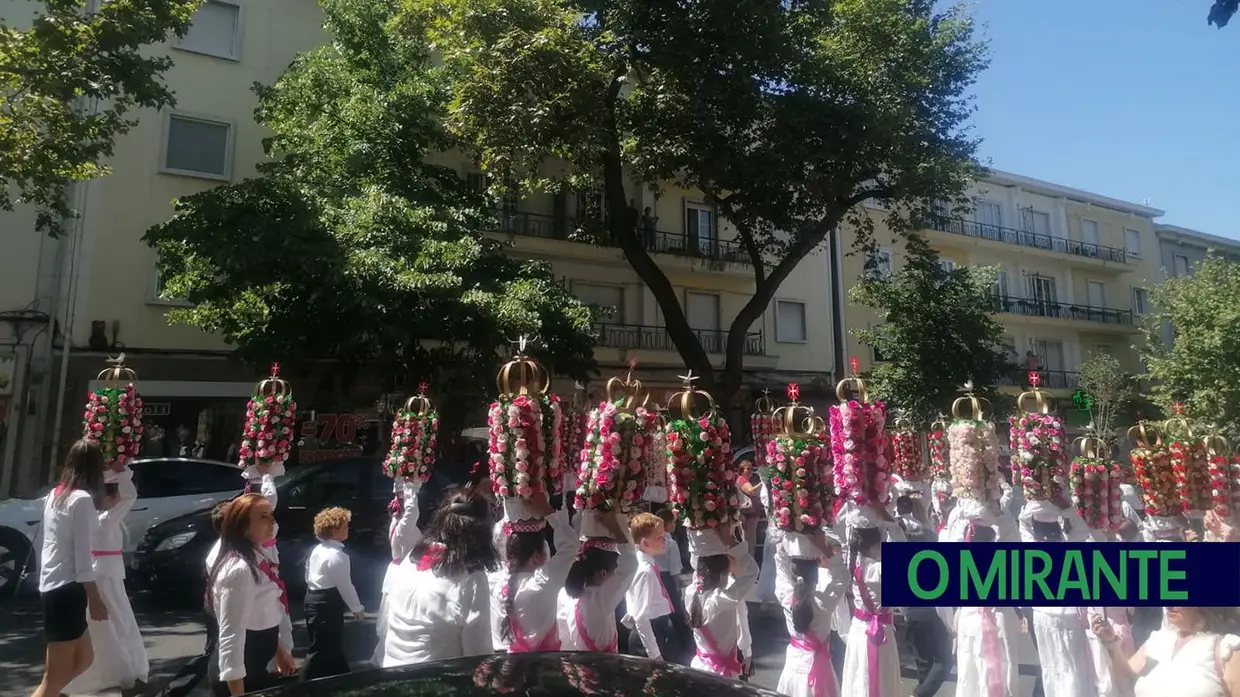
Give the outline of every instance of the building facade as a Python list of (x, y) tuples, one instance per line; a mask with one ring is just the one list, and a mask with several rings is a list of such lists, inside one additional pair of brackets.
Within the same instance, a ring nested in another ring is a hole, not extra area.
[[(997, 267), (998, 275), (992, 301), (1007, 331), (1006, 340), (1012, 360), (1025, 368), (1038, 368), (1045, 386), (1062, 398), (1074, 392), (1080, 365), (1093, 352), (1109, 353), (1134, 372), (1139, 369), (1134, 343), (1139, 341), (1141, 316), (1148, 311), (1148, 287), (1160, 279), (1159, 250), (1152, 219), (1163, 214), (1160, 210), (1013, 174), (994, 171), (970, 191), (977, 205), (968, 217), (938, 216), (922, 231), (940, 255), (942, 264)], [(873, 326), (878, 318), (867, 308), (848, 305), (849, 329)], [(848, 351), (863, 367), (874, 363), (877, 357), (849, 331)], [(893, 270), (901, 264), (900, 244), (893, 243), (880, 249), (880, 267)], [(864, 259), (853, 254), (846, 263), (844, 277), (855, 283), (863, 271)]]
[[(1190, 276), (1197, 265), (1209, 255), (1217, 255), (1234, 262), (1240, 262), (1240, 241), (1168, 224), (1156, 224), (1155, 231), (1159, 253), (1161, 279)], [(1163, 341), (1168, 344), (1174, 339), (1171, 325), (1165, 323), (1162, 334)]]
[[(170, 217), (175, 199), (255, 175), (265, 131), (252, 119), (257, 100), (250, 86), (273, 83), (297, 55), (327, 41), (318, 4), (304, 0), (207, 0), (186, 36), (163, 47), (175, 61), (164, 77), (178, 97), (175, 109), (139, 114), (139, 124), (117, 142), (109, 176), (74, 188), (73, 197), (83, 214), (70, 235), (55, 241), (34, 232), (30, 211), (1, 214), (9, 234), (0, 268), (0, 421), (2, 425), (0, 497), (31, 490), (49, 479), (55, 454), (79, 434), (82, 400), (109, 356), (124, 352), (147, 403), (149, 453), (198, 453), (223, 460), (237, 438), (255, 373), (231, 361), (223, 338), (167, 322), (166, 312), (179, 303), (161, 296), (154, 252), (141, 239), (148, 228)], [(644, 380), (660, 391), (674, 387), (683, 364), (666, 333), (659, 306), (618, 249), (580, 235), (603, 215), (597, 195), (530, 195), (497, 212), (490, 234), (509, 243), (514, 255), (545, 259), (581, 300), (610, 310), (599, 322), (598, 358), (604, 379), (637, 358)], [(656, 220), (645, 243), (671, 281), (692, 328), (719, 366), (731, 321), (753, 294), (754, 273), (733, 239), (735, 233), (699, 193), (668, 186), (655, 194), (630, 182), (631, 206)], [(790, 381), (827, 385), (835, 369), (827, 254), (811, 254), (783, 285), (773, 303), (745, 333), (746, 384), (761, 385)], [(464, 154), (444, 153), (435, 158), (480, 187), (486, 181)], [(382, 396), (379, 385), (368, 385), (357, 401), (365, 406)]]

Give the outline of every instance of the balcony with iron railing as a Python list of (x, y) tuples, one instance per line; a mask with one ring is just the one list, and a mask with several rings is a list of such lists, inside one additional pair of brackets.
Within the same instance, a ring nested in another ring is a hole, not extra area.
[(925, 228), (978, 239), (1067, 254), (1078, 257), (1101, 260), (1107, 262), (1128, 263), (1128, 255), (1126, 250), (1072, 240), (1040, 233), (1020, 230), (944, 216), (933, 216), (923, 223)]
[[(1039, 386), (1046, 389), (1075, 389), (1078, 385), (1080, 376), (1079, 372), (1056, 370), (1038, 370), (1041, 382)], [(1029, 371), (1022, 369), (1013, 372), (1010, 376), (1001, 377), (997, 382), (998, 385), (1006, 387), (1024, 387), (1027, 383)]]
[[(582, 225), (571, 217), (512, 211), (492, 211), (489, 229), (523, 236), (609, 246), (617, 246), (610, 238), (606, 226), (596, 221), (582, 221)], [(694, 234), (639, 230), (635, 232), (646, 251), (652, 254), (663, 254), (720, 263), (752, 265), (748, 254), (738, 242)]]
[(994, 311), (1031, 317), (1042, 317), (1090, 322), (1121, 326), (1133, 326), (1133, 314), (1130, 310), (1053, 302), (1043, 300), (995, 296), (992, 300)]
[[(600, 347), (662, 351), (677, 351), (665, 327), (625, 324), (595, 323), (595, 330)], [(724, 353), (729, 332), (720, 330), (696, 330), (692, 330), (707, 353)], [(760, 331), (746, 333), (743, 353), (749, 356), (765, 356), (764, 336)]]

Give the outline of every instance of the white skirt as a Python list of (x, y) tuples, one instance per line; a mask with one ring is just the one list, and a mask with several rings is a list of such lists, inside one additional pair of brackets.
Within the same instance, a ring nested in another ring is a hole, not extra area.
[[(796, 647), (790, 643), (786, 651), (785, 663), (775, 691), (789, 697), (815, 697), (815, 690), (810, 687), (809, 681), (814, 669), (815, 653)], [(836, 675), (832, 663), (825, 654), (818, 661), (825, 661), (825, 665), (819, 668), (823, 671), (820, 679), (829, 680), (829, 685), (818, 688), (825, 697), (841, 694), (836, 683)]]
[(1098, 697), (1097, 684), (1088, 635), (1090, 631), (1075, 615), (1043, 612), (1036, 609), (1032, 614), (1045, 697)]
[(88, 669), (65, 688), (65, 694), (90, 694), (116, 688), (130, 689), (138, 681), (147, 682), (149, 675), (149, 662), (144, 643), (129, 600), (122, 577), (98, 576), (95, 582), (101, 597), (108, 611), (109, 619), (102, 622), (88, 620), (88, 629), (94, 655), (94, 659)]
[(998, 630), (999, 656), (993, 658), (986, 655), (983, 638), (975, 624), (980, 618), (969, 616), (981, 611), (975, 608), (962, 608), (960, 620), (967, 622), (968, 629), (962, 627), (957, 639), (957, 660), (956, 697), (991, 697), (988, 680), (992, 671), (999, 671), (998, 680), (1004, 687), (1004, 697), (1018, 697), (1019, 659), (1017, 642), (1020, 635), (1020, 622), (1012, 608), (995, 608)]
[(372, 666), (376, 668), (382, 668), (385, 654), (385, 648), (388, 625), (388, 614), (389, 610), (388, 595), (385, 591), (381, 598), (381, 602), (378, 613), (376, 617), (376, 625), (377, 644), (371, 659)]
[(840, 686), (840, 694), (844, 697), (870, 697), (869, 686), (871, 679), (878, 679), (878, 694), (884, 697), (900, 694), (901, 686), (900, 662), (893, 625), (884, 625), (886, 641), (878, 647), (878, 676), (870, 676), (868, 665), (868, 649), (867, 622), (854, 618), (847, 632), (844, 664)]

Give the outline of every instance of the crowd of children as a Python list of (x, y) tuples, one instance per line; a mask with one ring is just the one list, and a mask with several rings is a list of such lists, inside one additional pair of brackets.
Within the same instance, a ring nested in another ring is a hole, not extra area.
[[(1011, 503), (956, 502), (941, 492), (927, 501), (917, 489), (895, 480), (892, 510), (844, 506), (832, 526), (807, 534), (768, 529), (761, 566), (740, 522), (687, 537), (692, 578), (681, 591), (681, 550), (672, 513), (593, 513), (604, 535), (582, 536), (579, 519), (542, 497), (529, 520), (499, 521), (487, 486), (469, 485), (448, 491), (420, 530), (415, 486), (397, 481), (390, 533), (392, 561), (384, 577), (374, 664), (387, 668), (461, 656), (558, 650), (632, 653), (744, 680), (753, 668), (748, 603), (771, 599), (782, 612), (789, 638), (777, 690), (791, 697), (883, 697), (904, 694), (894, 613), (882, 603), (882, 542), (909, 538), (972, 542), (1079, 539), (1087, 528), (1071, 507), (1032, 501), (1013, 516)], [(902, 612), (917, 662), (915, 697), (935, 695), (953, 670), (960, 697), (1018, 697), (1018, 635), (1029, 634), (1039, 652), (1041, 675), (1034, 694), (1050, 697), (1151, 697), (1174, 693), (1179, 697), (1233, 697), (1240, 694), (1240, 657), (1235, 608), (1171, 608), (1144, 629), (1130, 608), (1034, 608), (1018, 614), (1008, 608), (941, 608)], [(59, 483), (45, 502), (40, 580), (48, 648), (46, 672), (35, 697), (113, 688), (140, 689), (148, 678), (145, 650), (123, 586), (119, 524), (137, 495), (126, 467), (107, 468), (98, 447), (82, 440), (70, 449)], [(206, 561), (206, 607), (211, 627), (210, 684), (215, 695), (238, 695), (268, 686), (295, 673), (289, 603), (278, 565), (273, 472), (251, 472), (255, 490), (218, 507), (213, 517), (219, 537)], [(304, 616), (311, 646), (299, 675), (306, 680), (348, 672), (342, 631), (346, 615), (363, 615), (344, 547), (351, 515), (343, 508), (327, 508), (313, 520), (319, 543), (307, 559)], [(1217, 517), (1207, 521), (1207, 539), (1233, 539), (1235, 531)]]

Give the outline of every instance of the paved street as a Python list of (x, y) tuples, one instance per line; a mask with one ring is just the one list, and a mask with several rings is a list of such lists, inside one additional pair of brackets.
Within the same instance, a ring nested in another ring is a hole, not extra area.
[[(6, 677), (0, 684), (0, 697), (26, 697), (38, 683), (42, 667), (42, 645), (38, 604), (33, 598), (22, 598), (0, 606), (0, 673)], [(140, 596), (135, 599), (136, 614), (143, 630), (151, 662), (153, 683), (171, 676), (189, 660), (200, 653), (204, 644), (204, 630), (199, 613), (157, 608)], [(755, 612), (754, 627), (757, 674), (754, 683), (773, 689), (778, 679), (787, 643), (787, 636), (780, 619), (758, 617)], [(346, 634), (350, 659), (358, 663), (369, 657), (374, 645), (373, 621), (348, 623)], [(1027, 643), (1022, 648), (1022, 697), (1029, 695), (1032, 683), (1031, 676), (1036, 669), (1032, 647)], [(307, 643), (303, 625), (299, 622), (295, 624), (299, 659)], [(907, 670), (904, 690), (889, 697), (903, 697), (910, 694), (915, 682), (907, 679)], [(954, 695), (954, 686), (949, 681), (939, 693), (939, 697)]]

